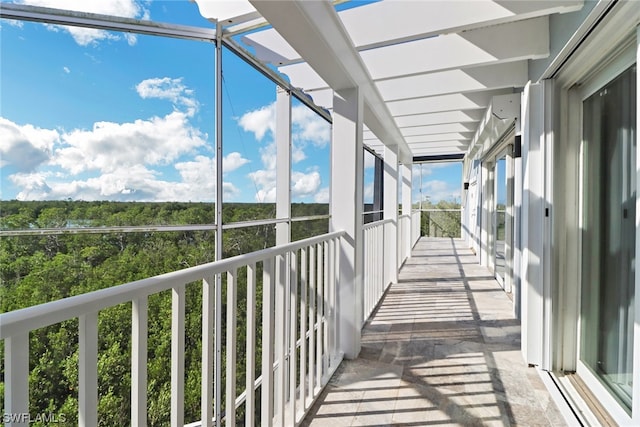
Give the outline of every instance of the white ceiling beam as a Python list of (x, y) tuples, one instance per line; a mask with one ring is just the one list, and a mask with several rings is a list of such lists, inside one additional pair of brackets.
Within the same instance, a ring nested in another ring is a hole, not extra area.
[(443, 71), (384, 80), (375, 82), (384, 100), (389, 101), (464, 92), (472, 92), (503, 88), (524, 87), (528, 80), (528, 64), (525, 60), (513, 62)]
[(445, 133), (433, 135), (413, 136), (406, 137), (407, 143), (411, 146), (418, 143), (436, 142), (447, 141), (464, 141), (468, 140), (470, 141), (474, 134), (474, 132), (456, 132), (454, 133)]
[(460, 154), (464, 154), (466, 150), (462, 149), (451, 148), (447, 149), (422, 149), (414, 151), (414, 157), (433, 155), (439, 155)]
[(225, 25), (237, 24), (253, 20), (260, 17), (259, 13), (256, 10), (248, 1), (242, 0), (195, 0), (196, 3), (202, 16), (209, 20), (214, 22), (218, 21)]
[(396, 117), (396, 123), (401, 129), (409, 127), (453, 123), (468, 123), (479, 122), (484, 116), (484, 111), (477, 109), (479, 110), (455, 111), (440, 112), (424, 114), (418, 114)]
[(461, 110), (469, 110), (480, 109), (485, 110), (489, 104), (493, 96), (514, 92), (511, 90), (497, 90), (484, 92), (461, 94), (453, 94), (407, 100), (393, 101), (387, 104), (390, 112), (396, 117), (400, 116), (431, 113)]
[(362, 58), (374, 80), (396, 77), (485, 64), (544, 58), (549, 55), (549, 20), (547, 16), (533, 19), (488, 27), (470, 31), (434, 37), (361, 52)]
[(469, 141), (437, 141), (439, 142), (423, 143), (414, 143), (410, 145), (413, 151), (419, 150), (430, 149), (457, 148), (466, 150), (469, 145)]
[[(430, 0), (432, 1), (389, 1), (377, 2), (345, 10), (338, 13), (357, 50), (361, 51), (424, 39), (439, 35), (455, 33), (558, 13), (575, 12), (583, 7), (583, 0), (508, 1), (477, 0), (472, 1)], [(255, 47), (258, 58), (276, 65), (284, 65), (302, 61), (300, 56), (292, 46), (272, 28), (243, 37), (244, 42)], [(201, 2), (209, 2), (221, 0), (197, 0)]]
[(267, 1), (251, 0), (251, 3), (258, 11), (287, 41), (331, 88), (339, 94), (341, 90), (356, 87), (362, 92), (364, 103), (364, 120), (368, 127), (372, 131), (388, 146), (396, 151), (401, 161), (410, 161), (412, 155), (409, 149), (372, 80), (368, 71), (335, 10), (330, 2), (320, 1), (291, 1), (277, 0)]
[(384, 46), (438, 35), (472, 30), (478, 28), (557, 13), (575, 12), (583, 7), (583, 0), (508, 1), (502, 0), (481, 0), (467, 1), (431, 0), (429, 1), (382, 1), (343, 11), (340, 15), (355, 45), (360, 49)]
[(476, 123), (469, 123), (465, 124), (461, 123), (451, 123), (449, 124), (443, 124), (424, 126), (417, 126), (404, 128), (400, 128), (401, 132), (405, 137), (410, 136), (416, 136), (440, 134), (444, 133), (467, 132), (475, 132), (477, 125)]

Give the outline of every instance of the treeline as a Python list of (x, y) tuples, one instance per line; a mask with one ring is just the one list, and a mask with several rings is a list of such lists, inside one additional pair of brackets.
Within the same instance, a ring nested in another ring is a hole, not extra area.
[[(83, 227), (189, 225), (214, 223), (215, 214), (214, 205), (206, 203), (133, 203), (57, 201), (36, 202), (2, 201), (0, 216), (0, 229), (4, 231), (20, 229), (61, 228), (61, 232), (44, 235), (2, 236), (0, 244), (0, 312), (6, 312), (125, 283), (209, 262), (215, 259), (215, 231), (163, 231), (84, 233), (68, 233), (68, 229)], [(64, 414), (68, 425), (77, 425), (78, 397), (78, 321), (72, 320), (31, 332), (30, 337), (30, 414)], [(127, 425), (130, 419), (131, 303), (99, 312), (99, 419), (101, 425)], [(148, 425), (165, 425), (169, 423), (171, 302), (170, 291), (149, 298), (148, 321)], [(185, 330), (185, 421), (200, 420), (201, 285), (187, 286)], [(225, 230), (223, 234), (223, 255), (229, 257), (275, 245), (275, 224)], [(223, 206), (223, 223), (275, 218), (275, 205), (234, 203)], [(292, 223), (292, 241), (328, 232), (328, 219)], [(246, 283), (241, 273), (238, 282), (238, 343), (244, 342)], [(329, 213), (327, 204), (293, 204), (293, 217), (323, 215)], [(238, 389), (244, 389), (244, 349), (238, 346)], [(1, 366), (0, 395), (4, 393), (4, 365)], [(0, 346), (0, 360), (4, 361), (4, 342)]]
[(456, 201), (446, 201), (442, 200), (435, 204), (429, 201), (422, 202), (421, 209), (422, 209), (421, 218), (421, 235), (431, 237), (448, 237), (457, 238), (461, 237), (461, 205)]

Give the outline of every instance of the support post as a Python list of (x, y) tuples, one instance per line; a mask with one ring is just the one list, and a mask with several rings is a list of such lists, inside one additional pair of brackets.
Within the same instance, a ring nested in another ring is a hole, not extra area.
[[(222, 34), (223, 30), (222, 23), (218, 23), (216, 38), (216, 71), (215, 78), (216, 96), (215, 100), (216, 120), (216, 202), (215, 206), (216, 214), (215, 219), (216, 231), (215, 260), (223, 259), (223, 230), (222, 226), (223, 190), (223, 127), (222, 66)], [(214, 417), (214, 425), (220, 426), (222, 418), (222, 332), (222, 280), (219, 273), (215, 278), (214, 302), (215, 306), (214, 329), (214, 391), (213, 395)]]
[(291, 215), (291, 96), (289, 92), (283, 89), (278, 86), (276, 100), (276, 124), (275, 128), (276, 152), (276, 218), (281, 219), (286, 217), (289, 221), (276, 224), (276, 245), (282, 245), (290, 242), (291, 236), (291, 223), (290, 219)]
[(357, 88), (353, 88), (341, 91), (341, 96), (335, 95), (333, 103), (334, 109), (333, 132), (331, 155), (332, 164), (330, 210), (331, 214), (330, 231), (343, 230), (347, 232), (345, 238), (341, 239), (339, 264), (340, 272), (340, 280), (338, 294), (339, 332), (338, 343), (346, 358), (352, 359), (358, 356), (361, 345), (360, 340), (363, 306), (363, 289), (362, 285), (363, 265), (363, 221), (362, 217), (363, 205), (363, 164), (364, 160), (363, 143), (363, 96)]
[(398, 158), (397, 153), (385, 145), (384, 158), (384, 219), (391, 219), (392, 221), (388, 228), (390, 233), (387, 237), (385, 251), (386, 253), (385, 260), (389, 274), (388, 279), (389, 283), (397, 283), (398, 279), (398, 254), (399, 252), (398, 239)]
[(411, 258), (412, 240), (412, 164), (402, 164), (402, 215), (408, 215), (410, 219), (408, 222), (402, 238), (405, 246), (404, 250), (407, 258)]

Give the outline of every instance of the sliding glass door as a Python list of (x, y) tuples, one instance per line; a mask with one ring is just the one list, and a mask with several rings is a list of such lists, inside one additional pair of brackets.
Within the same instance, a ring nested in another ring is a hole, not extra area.
[(494, 218), (494, 235), (495, 249), (494, 253), (495, 277), (504, 289), (505, 284), (506, 262), (506, 229), (507, 197), (506, 152), (504, 152), (496, 158), (494, 172)]
[(586, 96), (583, 102), (583, 164), (582, 273), (580, 359), (587, 368), (629, 412), (632, 404), (634, 326), (636, 206), (636, 65), (626, 70), (595, 92)]

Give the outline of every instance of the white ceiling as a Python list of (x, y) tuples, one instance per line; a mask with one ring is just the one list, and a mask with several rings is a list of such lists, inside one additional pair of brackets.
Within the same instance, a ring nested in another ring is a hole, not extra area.
[(296, 86), (309, 93), (317, 104), (330, 109), (333, 92), (356, 86), (362, 91), (365, 105), (365, 125), (364, 142), (379, 153), (385, 144), (397, 151), (402, 162), (413, 156), (464, 154), (493, 97), (519, 91), (528, 82), (528, 61), (549, 56), (549, 14), (579, 11), (584, 0), (387, 0), (360, 5), (337, 12), (329, 1), (271, 0), (196, 0), (204, 17), (223, 22), (230, 34), (266, 20), (270, 25), (243, 36), (243, 42), (251, 46), (260, 60), (275, 65)]

